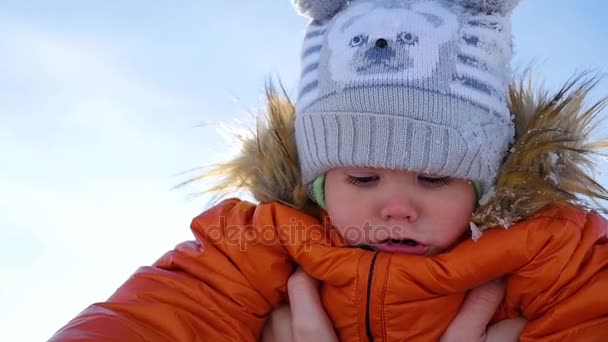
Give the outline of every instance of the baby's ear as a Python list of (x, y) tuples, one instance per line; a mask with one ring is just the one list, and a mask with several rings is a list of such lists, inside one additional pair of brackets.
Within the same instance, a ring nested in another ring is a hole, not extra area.
[(518, 4), (521, 0), (456, 0), (453, 2), (459, 3), (465, 8), (479, 13), (490, 14), (499, 14), (503, 16), (506, 16), (510, 14)]
[(303, 15), (308, 17), (314, 20), (323, 21), (331, 18), (346, 4), (348, 0), (293, 0), (294, 5), (298, 11)]

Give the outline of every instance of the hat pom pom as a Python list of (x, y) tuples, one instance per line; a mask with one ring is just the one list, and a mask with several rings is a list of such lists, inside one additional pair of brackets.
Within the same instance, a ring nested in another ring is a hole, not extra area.
[(347, 3), (347, 0), (293, 0), (294, 5), (299, 13), (312, 19), (322, 21), (330, 18), (340, 10), (343, 5)]
[(481, 13), (492, 14), (500, 14), (504, 16), (509, 15), (513, 11), (520, 1), (521, 0), (458, 0), (465, 8), (476, 11)]

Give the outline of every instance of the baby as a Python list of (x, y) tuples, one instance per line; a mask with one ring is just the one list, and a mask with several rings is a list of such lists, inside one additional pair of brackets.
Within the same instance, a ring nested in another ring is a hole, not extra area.
[(509, 15), (518, 1), (448, 0), (296, 0), (297, 9), (312, 18), (304, 39), (300, 88), (295, 105), (270, 91), (267, 122), (261, 122), (254, 138), (245, 141), (242, 155), (211, 172), (226, 178), (215, 190), (223, 191), (234, 185), (248, 189), (261, 204), (229, 199), (202, 213), (191, 223), (195, 241), (182, 243), (151, 266), (138, 270), (108, 301), (90, 306), (55, 335), (52, 341), (98, 340), (169, 341), (221, 340), (258, 341), (271, 310), (287, 303), (287, 282), (297, 266), (321, 282), (320, 299), (340, 340), (434, 341), (440, 338), (459, 311), (467, 291), (492, 280), (507, 276), (506, 296), (495, 316), (495, 321), (522, 316), (528, 321), (520, 340), (603, 340), (608, 338), (608, 239), (608, 224), (598, 213), (589, 210), (576, 194), (605, 198), (608, 192), (587, 176), (587, 153), (599, 146), (587, 142), (590, 124), (599, 107), (585, 110), (581, 102), (592, 83), (574, 79), (552, 98), (536, 98), (524, 87), (508, 89), (511, 48)]

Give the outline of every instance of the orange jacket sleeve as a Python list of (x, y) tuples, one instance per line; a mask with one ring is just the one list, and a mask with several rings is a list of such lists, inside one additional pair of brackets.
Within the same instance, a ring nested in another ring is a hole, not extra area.
[(237, 200), (227, 200), (204, 213), (193, 221), (191, 228), (197, 240), (180, 244), (150, 267), (142, 267), (105, 302), (92, 305), (81, 313), (53, 336), (50, 341), (197, 341), (201, 340), (218, 341), (258, 341), (267, 317), (272, 308), (285, 300), (285, 289), (288, 278), (293, 271), (292, 263), (280, 243), (273, 225), (274, 214), (272, 205), (257, 206)]

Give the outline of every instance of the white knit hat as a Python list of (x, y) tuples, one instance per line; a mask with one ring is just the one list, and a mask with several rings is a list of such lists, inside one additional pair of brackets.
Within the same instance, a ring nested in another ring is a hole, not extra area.
[(468, 179), (481, 182), (486, 190), (493, 185), (506, 151), (513, 138), (514, 130), (506, 100), (510, 75), (508, 65), (511, 58), (511, 45), (510, 13), (519, 1), (477, 0), (447, 1), (443, 0), (295, 0), (298, 10), (312, 19), (306, 31), (302, 53), (302, 70), (296, 108), (296, 139), (304, 183), (308, 184), (331, 169), (338, 167), (372, 167), (409, 170), (424, 173)]

